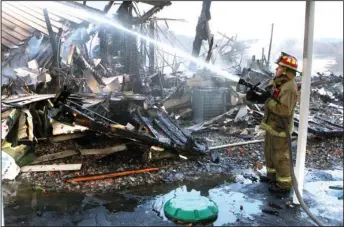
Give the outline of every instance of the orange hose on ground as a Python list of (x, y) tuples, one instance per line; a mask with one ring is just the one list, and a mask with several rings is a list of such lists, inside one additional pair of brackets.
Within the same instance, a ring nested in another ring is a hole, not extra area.
[(99, 180), (107, 178), (117, 177), (129, 175), (141, 173), (148, 172), (156, 171), (160, 169), (158, 168), (148, 168), (146, 169), (136, 170), (119, 172), (115, 173), (106, 174), (91, 176), (78, 177), (70, 179), (66, 181), (68, 183), (73, 182), (77, 182), (93, 180)]

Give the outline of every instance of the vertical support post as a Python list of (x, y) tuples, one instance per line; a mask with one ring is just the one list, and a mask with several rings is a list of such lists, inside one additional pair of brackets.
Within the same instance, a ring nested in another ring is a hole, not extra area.
[(107, 33), (106, 29), (104, 25), (102, 25), (99, 30), (99, 32), (98, 34), (100, 47), (101, 59), (102, 64), (106, 67), (108, 63), (108, 48), (107, 37)]
[[(146, 40), (142, 39), (140, 39), (140, 51), (143, 67), (144, 65), (144, 69), (146, 66)], [(143, 35), (145, 35), (144, 31), (145, 25), (143, 22), (140, 26), (140, 33)]]
[[(155, 48), (154, 43), (150, 42), (149, 47), (149, 73), (151, 73), (151, 75), (154, 71), (155, 55), (154, 57), (155, 52)], [(151, 19), (149, 26), (149, 32), (150, 38), (154, 39), (154, 28), (155, 30), (154, 22), (156, 21), (152, 20)]]
[(48, 12), (46, 8), (44, 8), (43, 11), (44, 16), (47, 28), (49, 34), (50, 42), (52, 47), (53, 53), (52, 62), (53, 66), (56, 66), (57, 62), (57, 44), (55, 35), (53, 31), (51, 23), (49, 17)]
[(270, 60), (271, 50), (273, 35), (274, 23), (272, 23), (271, 29), (271, 33), (269, 46), (268, 55), (267, 64), (265, 65), (269, 66), (270, 64)]
[(104, 7), (103, 12), (107, 14), (110, 10), (112, 6), (114, 3), (114, 1), (109, 1), (109, 3)]
[(2, 203), (1, 206), (1, 211), (2, 215), (1, 213), (2, 216), (1, 221), (2, 219), (2, 223), (1, 226), (5, 226), (4, 222), (5, 224), (4, 217), (4, 207), (3, 196), (3, 192), (1, 192), (1, 198), (2, 196), (1, 203)]
[[(303, 62), (302, 81), (301, 93), (300, 108), (300, 116), (297, 146), (297, 152), (295, 172), (298, 184), (298, 189), (302, 197), (303, 192), (304, 176), (305, 161), (307, 140), (308, 118), (309, 112), (310, 88), (311, 77), (312, 61), (313, 47), (314, 27), (314, 23), (315, 1), (306, 1), (305, 23), (304, 42)], [(298, 200), (294, 192), (293, 201), (295, 204), (299, 204)]]

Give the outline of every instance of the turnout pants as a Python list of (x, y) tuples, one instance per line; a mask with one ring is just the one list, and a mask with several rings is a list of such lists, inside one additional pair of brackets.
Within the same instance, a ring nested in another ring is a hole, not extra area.
[(264, 153), (267, 170), (267, 176), (270, 180), (275, 181), (281, 188), (290, 189), (292, 185), (292, 181), (290, 171), (289, 156), (289, 152), (288, 141), (286, 137), (279, 137), (271, 135), (270, 133), (266, 131), (264, 149)]

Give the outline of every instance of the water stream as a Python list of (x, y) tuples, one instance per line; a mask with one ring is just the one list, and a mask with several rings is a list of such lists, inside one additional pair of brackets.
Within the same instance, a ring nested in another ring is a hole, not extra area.
[(49, 8), (54, 8), (54, 11), (58, 11), (61, 13), (73, 15), (74, 14), (80, 16), (86, 20), (93, 21), (113, 26), (115, 28), (129, 34), (133, 35), (150, 43), (153, 43), (164, 50), (195, 63), (199, 66), (203, 67), (216, 74), (220, 77), (233, 81), (237, 82), (239, 81), (239, 77), (235, 75), (229, 73), (214, 65), (207, 63), (200, 59), (194, 57), (190, 54), (184, 51), (164, 43), (158, 41), (147, 36), (145, 36), (133, 30), (127, 28), (123, 26), (119, 22), (114, 19), (111, 19), (107, 17), (98, 15), (78, 7), (66, 5), (58, 4), (54, 2), (43, 1), (45, 2), (40, 2), (35, 4), (45, 5), (49, 12)]

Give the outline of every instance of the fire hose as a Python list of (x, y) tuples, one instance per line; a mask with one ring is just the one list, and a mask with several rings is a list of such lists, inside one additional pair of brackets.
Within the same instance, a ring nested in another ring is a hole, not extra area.
[(310, 211), (308, 207), (305, 203), (299, 191), (298, 184), (295, 174), (293, 166), (292, 151), (292, 142), (291, 137), (289, 131), (288, 123), (286, 119), (284, 118), (282, 118), (282, 119), (286, 133), (288, 142), (289, 154), (290, 158), (289, 159), (290, 172), (291, 174), (293, 187), (297, 198), (300, 204), (303, 209), (312, 220), (319, 226), (324, 226), (320, 221), (320, 220), (315, 217)]
[[(291, 136), (289, 130), (289, 125), (286, 118), (280, 117), (283, 123), (287, 138), (288, 142), (289, 157), (290, 155), (289, 161), (290, 171), (292, 180), (292, 184), (297, 198), (301, 206), (306, 213), (311, 219), (313, 221), (319, 226), (324, 226), (320, 221), (320, 220), (315, 217), (310, 211), (308, 207), (305, 203), (299, 191), (298, 184), (295, 174), (293, 166), (292, 151), (292, 141)], [(266, 95), (262, 95), (262, 99), (266, 99), (269, 93), (265, 90), (261, 88), (258, 87), (260, 83), (256, 84), (258, 85), (253, 85), (243, 79), (239, 79), (239, 83), (248, 87), (252, 90), (258, 91), (259, 92)]]

